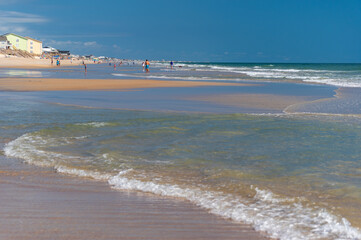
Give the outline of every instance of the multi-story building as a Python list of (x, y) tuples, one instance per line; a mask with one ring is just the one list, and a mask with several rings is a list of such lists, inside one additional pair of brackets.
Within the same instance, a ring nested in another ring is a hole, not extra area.
[(24, 37), (11, 33), (6, 34), (3, 36), (6, 36), (7, 40), (10, 42), (14, 49), (23, 50), (23, 51), (27, 51), (27, 49), (28, 39)]
[(42, 53), (42, 42), (29, 37), (23, 37), (19, 35), (11, 33), (9, 33), (2, 36), (5, 37), (6, 37), (7, 41), (11, 44), (14, 49), (26, 51), (29, 53), (37, 55), (41, 55)]
[(28, 41), (27, 44), (27, 50), (28, 52), (33, 54), (40, 55), (42, 54), (42, 42), (38, 40), (33, 39), (29, 37), (26, 37)]

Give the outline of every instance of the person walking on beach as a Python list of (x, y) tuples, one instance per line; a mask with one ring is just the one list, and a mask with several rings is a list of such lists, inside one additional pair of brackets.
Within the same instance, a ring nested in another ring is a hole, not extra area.
[(142, 62), (142, 68), (144, 72), (145, 66), (145, 62)]
[(171, 70), (172, 68), (173, 70), (173, 64), (174, 64), (172, 60), (170, 63)]
[(145, 62), (145, 70), (148, 74), (149, 70), (150, 62), (147, 60)]
[(114, 70), (116, 70), (116, 63), (114, 63)]
[(87, 66), (88, 65), (84, 64), (85, 74), (87, 71)]

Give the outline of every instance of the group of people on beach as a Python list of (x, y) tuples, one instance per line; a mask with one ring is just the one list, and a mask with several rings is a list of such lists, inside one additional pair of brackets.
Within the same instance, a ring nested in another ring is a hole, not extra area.
[[(143, 71), (145, 71), (147, 73), (149, 72), (150, 64), (149, 60), (147, 59), (142, 63)], [(83, 60), (82, 65), (84, 65), (84, 69), (86, 73), (87, 71), (87, 66)], [(171, 61), (170, 64), (171, 69), (173, 69), (174, 63), (175, 62)], [(57, 60), (57, 66), (60, 66), (60, 62), (61, 61)], [(116, 63), (114, 63), (113, 68), (114, 66), (114, 70), (116, 70)], [(120, 67), (122, 63), (122, 60), (119, 64)], [(111, 63), (109, 63), (109, 66), (111, 66)], [(52, 65), (53, 63), (53, 58), (52, 60)]]
[[(60, 61), (61, 60), (57, 59), (56, 64), (56, 66), (60, 66)], [(54, 61), (53, 57), (52, 59), (51, 57), (51, 65), (53, 65)]]

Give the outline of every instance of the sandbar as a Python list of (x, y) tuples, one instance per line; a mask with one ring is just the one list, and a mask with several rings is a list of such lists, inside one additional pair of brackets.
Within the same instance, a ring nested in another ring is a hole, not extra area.
[(7, 91), (60, 91), (83, 90), (117, 90), (147, 88), (181, 87), (217, 86), (255, 86), (255, 84), (235, 83), (210, 82), (196, 81), (172, 81), (160, 80), (138, 79), (67, 79), (45, 78), (0, 78), (0, 90)]
[(275, 110), (281, 111), (291, 105), (313, 100), (315, 99), (315, 97), (305, 96), (293, 96), (289, 95), (269, 94), (257, 94), (255, 93), (251, 94), (243, 93), (238, 94), (221, 94), (213, 95), (201, 96), (186, 98), (187, 100), (191, 100), (202, 101), (211, 103), (215, 104), (219, 104), (244, 108), (262, 109)]

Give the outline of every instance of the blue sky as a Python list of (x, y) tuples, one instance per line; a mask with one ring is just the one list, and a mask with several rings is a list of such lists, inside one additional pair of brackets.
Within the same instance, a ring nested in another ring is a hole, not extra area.
[(181, 60), (186, 61), (262, 62), (361, 62), (361, 0), (207, 0), (180, 0), (176, 1), (152, 0), (120, 0), (116, 1), (72, 0), (47, 1), (41, 0), (0, 0), (0, 33), (12, 32), (42, 40), (47, 45), (64, 50), (69, 50), (75, 54), (90, 54), (133, 59)]

